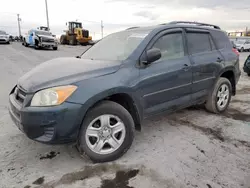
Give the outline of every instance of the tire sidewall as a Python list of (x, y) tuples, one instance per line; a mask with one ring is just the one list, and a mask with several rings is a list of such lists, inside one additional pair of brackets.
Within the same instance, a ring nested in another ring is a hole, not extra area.
[[(214, 90), (213, 97), (213, 101), (217, 111), (220, 113), (224, 112), (228, 107), (230, 103), (232, 95), (232, 86), (229, 80), (225, 78), (220, 78), (217, 83)], [(229, 97), (228, 101), (226, 105), (223, 109), (220, 109), (217, 104), (217, 94), (219, 90), (219, 88), (224, 84), (226, 84), (228, 86), (229, 90)]]
[[(80, 149), (93, 161), (96, 162), (105, 162), (112, 161), (118, 158), (124, 154), (129, 148), (131, 145), (133, 141), (134, 135), (134, 124), (133, 119), (128, 111), (120, 105), (116, 103), (115, 104), (117, 105), (108, 107), (108, 105), (106, 104), (98, 106), (90, 111), (86, 116), (84, 120), (80, 131), (79, 138)], [(117, 116), (124, 124), (126, 130), (126, 134), (123, 142), (121, 146), (116, 150), (112, 153), (108, 154), (98, 154), (92, 151), (88, 146), (86, 142), (85, 136), (87, 129), (88, 126), (96, 117), (107, 114), (108, 114)]]

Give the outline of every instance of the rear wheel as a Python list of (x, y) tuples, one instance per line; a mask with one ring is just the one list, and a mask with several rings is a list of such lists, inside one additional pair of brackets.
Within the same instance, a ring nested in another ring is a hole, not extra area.
[(240, 52), (244, 52), (244, 48), (242, 47), (240, 51)]
[(79, 141), (78, 146), (79, 150), (87, 155), (92, 161), (97, 162), (105, 162), (112, 161), (122, 156), (130, 147), (133, 141), (134, 135), (134, 124), (133, 119), (129, 112), (125, 108), (119, 104), (111, 101), (104, 101), (89, 111), (86, 116), (83, 122), (81, 130), (79, 136)]
[(221, 113), (225, 111), (227, 109), (231, 99), (232, 93), (232, 86), (229, 80), (226, 78), (221, 77), (217, 82), (214, 87), (214, 88), (210, 93), (208, 96), (205, 106), (208, 111), (215, 113)]

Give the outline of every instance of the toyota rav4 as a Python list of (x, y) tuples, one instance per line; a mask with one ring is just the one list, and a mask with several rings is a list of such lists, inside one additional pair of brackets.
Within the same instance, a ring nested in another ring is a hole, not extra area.
[(135, 27), (109, 35), (97, 43), (80, 56), (69, 58), (57, 58), (41, 64), (20, 78), (17, 84), (10, 93), (10, 114), (17, 127), (31, 139), (42, 143), (55, 144), (72, 142), (77, 144), (79, 151), (84, 153), (92, 160), (96, 162), (112, 161), (122, 156), (130, 147), (134, 138), (134, 130), (141, 130), (143, 120), (157, 114), (168, 113), (197, 104), (204, 104), (207, 110), (214, 113), (222, 113), (227, 109), (232, 96), (236, 94), (236, 86), (241, 73), (239, 67), (239, 53), (232, 45), (226, 34), (217, 26), (203, 23), (178, 21), (151, 27)]

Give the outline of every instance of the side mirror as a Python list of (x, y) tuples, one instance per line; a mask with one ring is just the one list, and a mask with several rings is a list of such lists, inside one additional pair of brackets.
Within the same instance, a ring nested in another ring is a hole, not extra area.
[(143, 62), (145, 65), (148, 65), (155, 61), (160, 59), (161, 57), (161, 53), (160, 49), (156, 48), (151, 48), (153, 49), (148, 50), (146, 53), (147, 60)]

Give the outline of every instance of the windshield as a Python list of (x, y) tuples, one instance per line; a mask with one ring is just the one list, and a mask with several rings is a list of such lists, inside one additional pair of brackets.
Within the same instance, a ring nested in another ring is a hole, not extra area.
[(6, 35), (6, 32), (2, 31), (0, 31), (1, 36), (2, 35)]
[(122, 31), (124, 32), (120, 32), (112, 34), (104, 38), (97, 43), (82, 55), (83, 60), (84, 59), (88, 59), (109, 60), (119, 60), (121, 61), (127, 59), (131, 54), (143, 40), (147, 35), (149, 33), (144, 32), (134, 31)]
[(51, 36), (53, 35), (49, 32), (43, 31), (35, 31), (36, 36), (37, 35), (42, 35)]
[(234, 43), (238, 44), (244, 44), (246, 42), (243, 40), (239, 40)]

